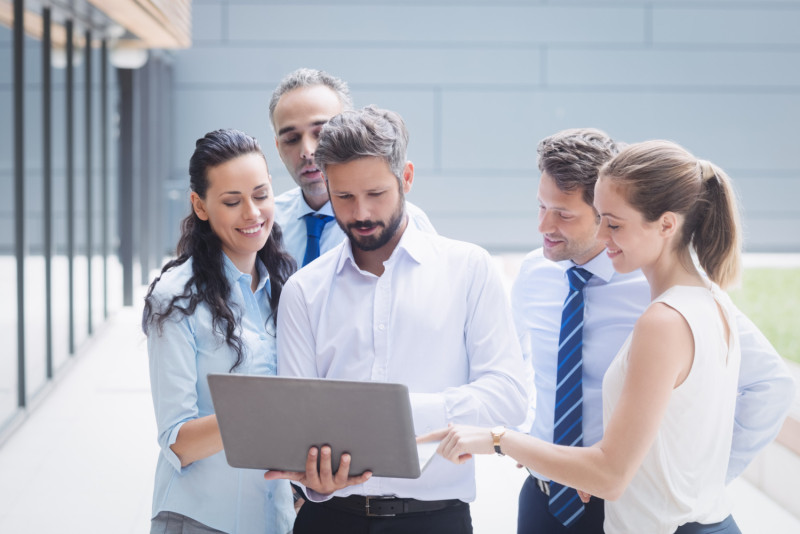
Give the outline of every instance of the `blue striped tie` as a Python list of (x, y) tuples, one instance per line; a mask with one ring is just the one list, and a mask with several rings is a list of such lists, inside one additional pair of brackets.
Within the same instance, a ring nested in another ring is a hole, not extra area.
[[(564, 304), (559, 342), (553, 443), (571, 446), (583, 446), (582, 420), (582, 335), (584, 304), (583, 287), (591, 277), (591, 273), (579, 267), (573, 267), (567, 271), (570, 289)], [(564, 525), (568, 527), (580, 518), (584, 509), (576, 490), (551, 481), (549, 505), (550, 512)]]
[(308, 264), (320, 255), (320, 239), (322, 231), (325, 225), (335, 217), (327, 215), (318, 215), (313, 213), (309, 213), (304, 216), (307, 232), (307, 244), (303, 262), (303, 266)]

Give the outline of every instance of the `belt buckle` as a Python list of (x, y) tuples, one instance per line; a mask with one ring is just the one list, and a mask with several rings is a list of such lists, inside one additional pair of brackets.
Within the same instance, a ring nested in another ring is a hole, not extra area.
[(549, 482), (545, 481), (542, 480), (537, 477), (533, 477), (537, 485), (542, 493), (549, 497), (550, 495), (550, 486)]
[(372, 513), (370, 503), (371, 501), (392, 500), (394, 497), (370, 496), (365, 496), (366, 502), (365, 506), (366, 508), (366, 517), (393, 517), (397, 515), (393, 513), (387, 514), (376, 513)]

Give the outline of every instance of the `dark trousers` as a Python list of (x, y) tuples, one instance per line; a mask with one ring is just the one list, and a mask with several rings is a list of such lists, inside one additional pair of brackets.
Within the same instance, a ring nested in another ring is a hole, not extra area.
[(368, 517), (343, 510), (321, 503), (306, 501), (300, 509), (294, 525), (293, 534), (409, 534), (469, 534), (473, 532), (469, 507), (467, 503), (437, 511), (403, 514), (391, 517)]
[(711, 524), (688, 523), (679, 527), (674, 534), (741, 534), (741, 532), (733, 517), (729, 515), (726, 519), (719, 523)]
[(604, 510), (604, 500), (592, 496), (590, 503), (585, 504), (584, 512), (580, 519), (567, 528), (562, 525), (550, 512), (548, 507), (549, 497), (540, 490), (533, 478), (529, 476), (523, 485), (519, 497), (517, 534), (603, 534)]

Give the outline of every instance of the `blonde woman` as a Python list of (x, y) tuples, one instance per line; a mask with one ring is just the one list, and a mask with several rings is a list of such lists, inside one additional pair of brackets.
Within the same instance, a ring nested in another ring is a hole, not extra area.
[(476, 454), (489, 454), (498, 449), (518, 462), (566, 486), (576, 488), (585, 502), (591, 494), (606, 499), (604, 531), (608, 533), (740, 533), (724, 496), (725, 479), (731, 445), (740, 353), (734, 307), (722, 289), (736, 280), (740, 270), (740, 229), (734, 195), (729, 179), (718, 167), (696, 158), (674, 142), (652, 141), (629, 146), (602, 167), (595, 190), (595, 206), (601, 218), (598, 238), (604, 241), (616, 271), (626, 273), (640, 268), (649, 282), (652, 300), (608, 370), (603, 381), (604, 437), (595, 446), (582, 448), (554, 445), (517, 432), (454, 426), (419, 438), (423, 441), (441, 439), (439, 454), (459, 464)]

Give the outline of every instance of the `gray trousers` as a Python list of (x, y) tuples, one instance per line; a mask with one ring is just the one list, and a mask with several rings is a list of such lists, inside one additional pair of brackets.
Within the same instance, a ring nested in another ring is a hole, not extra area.
[(209, 527), (195, 520), (181, 514), (166, 511), (158, 512), (156, 517), (151, 520), (151, 527), (150, 534), (206, 534), (210, 533), (219, 534), (224, 534), (223, 532)]

